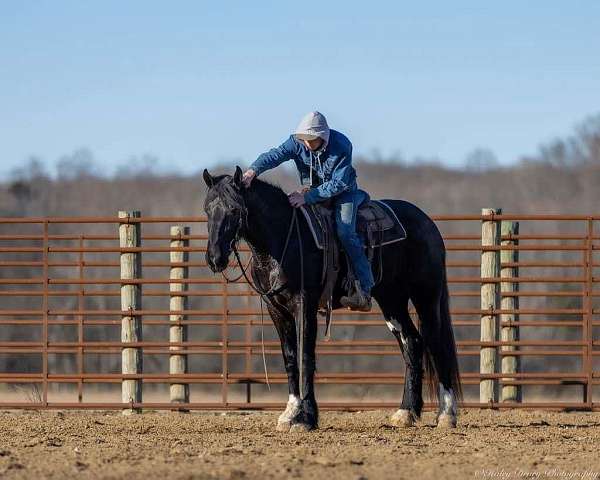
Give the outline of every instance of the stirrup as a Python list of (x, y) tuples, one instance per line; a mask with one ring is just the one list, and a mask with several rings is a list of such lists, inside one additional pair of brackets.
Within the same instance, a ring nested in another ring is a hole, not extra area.
[(350, 310), (354, 311), (369, 312), (372, 307), (372, 303), (370, 297), (362, 296), (362, 298), (348, 297), (342, 297), (340, 301), (342, 305)]
[(350, 295), (342, 296), (340, 300), (341, 305), (351, 310), (356, 311), (361, 311), (366, 312), (370, 311), (372, 307), (370, 295), (364, 294), (361, 289), (358, 281), (355, 281), (355, 285), (354, 292)]

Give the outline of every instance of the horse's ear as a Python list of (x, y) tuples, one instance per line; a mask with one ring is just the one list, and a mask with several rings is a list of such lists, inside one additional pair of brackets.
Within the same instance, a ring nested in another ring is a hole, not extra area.
[(233, 179), (234, 183), (234, 184), (237, 188), (241, 188), (242, 184), (242, 178), (243, 174), (242, 169), (238, 166), (236, 166), (236, 168)]
[(207, 169), (204, 169), (203, 174), (203, 178), (207, 186), (210, 188), (214, 185), (214, 181), (212, 176), (210, 174)]

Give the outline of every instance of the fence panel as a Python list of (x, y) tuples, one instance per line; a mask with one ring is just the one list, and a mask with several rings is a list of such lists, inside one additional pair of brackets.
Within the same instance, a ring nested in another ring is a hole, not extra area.
[[(140, 243), (119, 244), (119, 227), (125, 219), (116, 217), (0, 218), (0, 408), (94, 408), (119, 409), (162, 408), (198, 409), (279, 408), (288, 397), (278, 338), (266, 313), (263, 319), (258, 298), (242, 279), (228, 284), (221, 275), (212, 275), (205, 262), (206, 222), (204, 217), (127, 217), (127, 223), (141, 233)], [(495, 213), (491, 215), (434, 216), (446, 242), (451, 308), (465, 394), (464, 407), (598, 409), (598, 331), (598, 239), (594, 229), (598, 216), (511, 215)], [(370, 313), (334, 312), (333, 340), (323, 342), (324, 323), (319, 323), (317, 393), (323, 408), (391, 408), (400, 404), (404, 367), (398, 347), (376, 306)], [(519, 222), (518, 230), (508, 230), (491, 242), (482, 243), (482, 222)], [(504, 252), (497, 273), (482, 275), (481, 257)], [(121, 276), (121, 261), (130, 257), (140, 260), (141, 275)], [(121, 302), (123, 289), (141, 293), (142, 304), (134, 302), (126, 309)], [(481, 351), (497, 354), (492, 370), (480, 370)], [(501, 302), (483, 306), (481, 293), (491, 286)], [(504, 396), (480, 400), (480, 385), (492, 386)], [(481, 337), (482, 318), (497, 321), (490, 337)], [(124, 324), (143, 330), (143, 336), (121, 336)], [(266, 387), (262, 356), (264, 350), (271, 389)], [(122, 362), (131, 351), (139, 355), (131, 365)], [(236, 278), (240, 272), (233, 264), (225, 275)], [(127, 385), (127, 402), (121, 395), (121, 385)], [(175, 233), (172, 225), (190, 226)], [(170, 368), (170, 358), (177, 360), (177, 368)], [(170, 393), (171, 387), (178, 389), (174, 398)], [(243, 249), (244, 262), (250, 253)]]

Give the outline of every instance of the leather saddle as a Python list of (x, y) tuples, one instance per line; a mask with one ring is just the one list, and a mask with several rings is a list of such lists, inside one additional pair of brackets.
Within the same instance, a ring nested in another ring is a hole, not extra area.
[[(331, 310), (335, 307), (333, 295), (339, 275), (343, 250), (337, 237), (334, 214), (334, 209), (325, 203), (301, 206), (301, 210), (306, 220), (316, 245), (324, 254), (322, 278), (323, 290), (320, 301), (320, 309), (326, 313), (326, 337), (329, 338), (330, 330)], [(356, 229), (362, 241), (377, 284), (381, 280), (382, 272), (382, 251), (381, 247), (407, 239), (406, 230), (393, 210), (385, 200), (371, 200), (367, 195), (365, 201), (358, 207)], [(350, 290), (354, 284), (354, 276), (346, 257), (347, 275), (343, 282), (346, 290)], [(373, 264), (377, 256), (377, 266)], [(378, 255), (374, 255), (377, 249)]]
[[(392, 209), (385, 200), (375, 200), (367, 199), (358, 208), (356, 229), (365, 247), (371, 250), (375, 248), (404, 240), (407, 236), (406, 230)], [(308, 224), (317, 247), (322, 250), (326, 249), (328, 237), (337, 239), (335, 231), (334, 209), (320, 202), (319, 204), (301, 206), (301, 210)]]

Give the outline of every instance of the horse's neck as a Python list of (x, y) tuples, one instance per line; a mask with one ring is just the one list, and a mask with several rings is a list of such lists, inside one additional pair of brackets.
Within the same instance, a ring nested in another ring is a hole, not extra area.
[(280, 260), (290, 225), (292, 214), (292, 209), (287, 203), (283, 205), (280, 198), (274, 199), (262, 198), (257, 195), (251, 195), (246, 200), (246, 204), (248, 212), (248, 220), (245, 233), (244, 238), (250, 245), (255, 255), (264, 258), (269, 256), (277, 260)]

